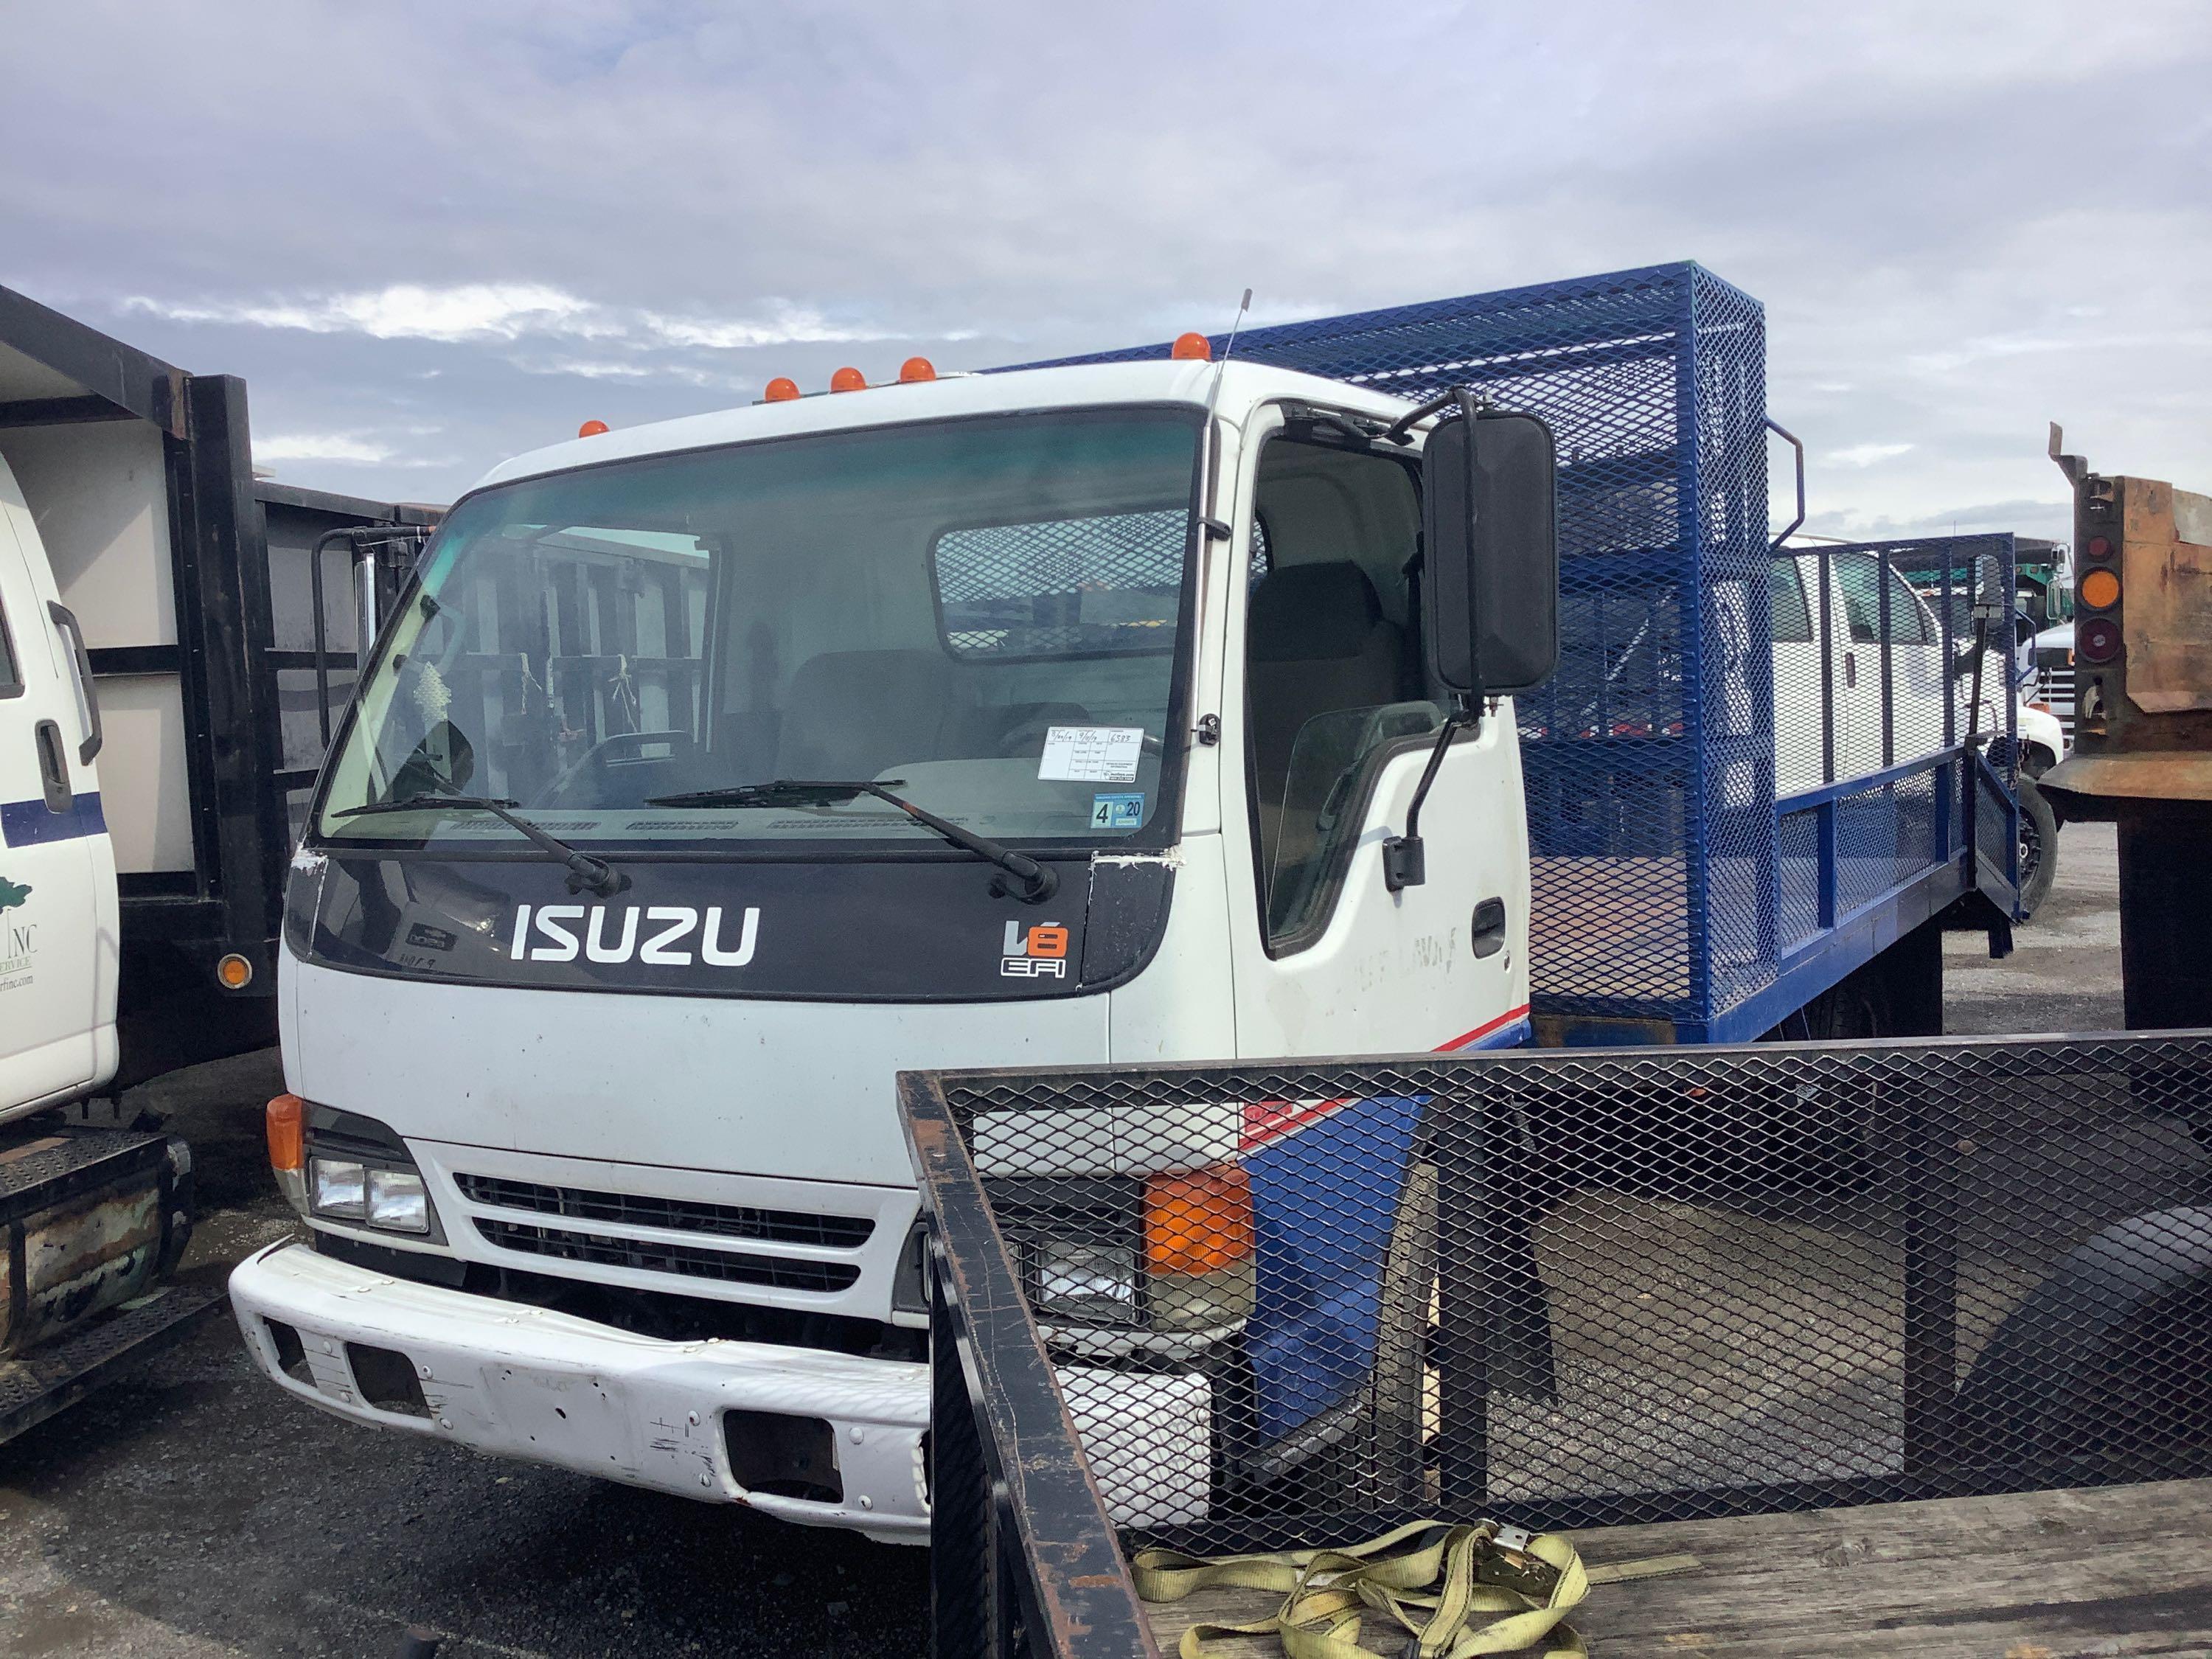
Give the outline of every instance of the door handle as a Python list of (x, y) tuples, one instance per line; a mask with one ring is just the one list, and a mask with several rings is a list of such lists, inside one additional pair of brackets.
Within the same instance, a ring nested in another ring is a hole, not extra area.
[(100, 751), (104, 742), (100, 714), (88, 654), (81, 626), (70, 610), (57, 601), (49, 601), (49, 611), (57, 627), (65, 633), (71, 646), (75, 673), (86, 734), (77, 750), (80, 764), (89, 765)]
[(1492, 897), (1483, 900), (1475, 906), (1472, 919), (1471, 939), (1474, 957), (1480, 959), (1496, 954), (1505, 946), (1507, 921), (1505, 908), (1502, 898)]
[(33, 729), (33, 741), (38, 757), (45, 804), (50, 812), (58, 815), (70, 811), (74, 798), (64, 750), (64, 739), (58, 724), (50, 719), (37, 721)]
[(1857, 682), (1856, 655), (1854, 652), (1846, 651), (1844, 657), (1844, 681), (1847, 689), (1856, 689)]

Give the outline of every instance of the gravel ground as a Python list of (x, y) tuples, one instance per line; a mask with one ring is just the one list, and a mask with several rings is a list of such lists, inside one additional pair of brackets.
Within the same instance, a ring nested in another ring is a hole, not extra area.
[[(318, 1413), (258, 1380), (227, 1319), (210, 1319), (179, 1348), (0, 1449), (0, 1657), (97, 1655), (199, 1659), (222, 1656), (383, 1656), (395, 1651), (404, 1626), (418, 1622), (447, 1638), (447, 1654), (513, 1656), (914, 1655), (925, 1646), (926, 1554), (475, 1456), (459, 1449), (360, 1431)], [(2116, 1029), (2120, 1024), (2115, 842), (2109, 825), (2071, 825), (2063, 832), (2057, 888), (2010, 958), (1991, 963), (1976, 935), (1948, 941), (1948, 1022), (1959, 1032)], [(186, 1272), (210, 1275), (292, 1224), (268, 1183), (259, 1142), (259, 1104), (281, 1085), (273, 1054), (261, 1054), (179, 1073), (133, 1092), (195, 1144), (207, 1214)]]

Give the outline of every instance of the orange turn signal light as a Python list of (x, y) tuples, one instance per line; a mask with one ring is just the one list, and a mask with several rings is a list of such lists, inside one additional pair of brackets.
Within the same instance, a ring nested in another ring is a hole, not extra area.
[(2091, 609), (2106, 610), (2117, 604), (2120, 597), (2121, 585), (2118, 577), (2109, 568), (2098, 568), (2088, 571), (2080, 580), (2078, 596), (2081, 604)]
[(230, 991), (242, 990), (250, 984), (254, 975), (254, 967), (250, 958), (237, 953), (228, 953), (220, 958), (215, 967), (215, 973), (220, 985)]
[(908, 358), (901, 367), (899, 379), (902, 383), (915, 383), (932, 381), (936, 378), (936, 372), (930, 360), (921, 356)]
[(603, 421), (596, 419), (589, 419), (581, 423), (578, 430), (578, 437), (582, 438), (607, 434), (611, 429), (608, 424)]
[(793, 380), (788, 377), (779, 376), (769, 381), (764, 390), (765, 401), (784, 401), (799, 399), (801, 395), (800, 389)]
[(267, 1103), (265, 1118), (268, 1152), (273, 1170), (299, 1173), (305, 1168), (304, 1133), (304, 1103), (300, 1097), (289, 1093), (278, 1095)]
[(830, 390), (834, 392), (846, 392), (866, 389), (867, 384), (862, 373), (855, 368), (843, 366), (834, 372), (830, 383)]
[(1252, 1256), (1255, 1247), (1250, 1182), (1246, 1170), (1239, 1165), (1218, 1165), (1194, 1171), (1154, 1175), (1147, 1178), (1145, 1196), (1145, 1234), (1147, 1266), (1155, 1273), (1200, 1274), (1237, 1265)]
[(1171, 359), (1192, 361), (1211, 361), (1210, 343), (1204, 335), (1194, 331), (1185, 331), (1175, 340), (1170, 350)]

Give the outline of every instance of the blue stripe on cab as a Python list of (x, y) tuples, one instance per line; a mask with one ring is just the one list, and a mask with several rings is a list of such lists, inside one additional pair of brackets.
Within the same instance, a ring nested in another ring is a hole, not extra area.
[(51, 811), (43, 799), (0, 803), (0, 846), (21, 847), (106, 834), (100, 793), (91, 792), (76, 793), (68, 809), (59, 813)]

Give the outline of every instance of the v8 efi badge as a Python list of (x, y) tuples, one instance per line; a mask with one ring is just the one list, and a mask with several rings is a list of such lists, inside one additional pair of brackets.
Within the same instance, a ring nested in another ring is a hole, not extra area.
[(1000, 970), (1001, 976), (1013, 978), (1066, 977), (1070, 939), (1069, 928), (1054, 921), (1024, 927), (1020, 921), (1008, 921), (1005, 926)]

